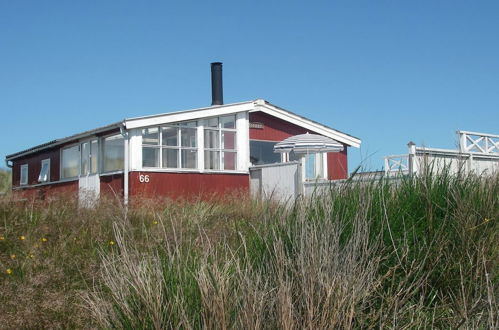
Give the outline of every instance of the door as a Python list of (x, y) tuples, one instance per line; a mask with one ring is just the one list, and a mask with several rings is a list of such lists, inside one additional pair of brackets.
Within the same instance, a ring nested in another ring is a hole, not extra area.
[(80, 173), (79, 182), (79, 205), (85, 207), (91, 207), (95, 204), (99, 197), (100, 191), (100, 180), (98, 168), (98, 139), (83, 142), (80, 149), (81, 155)]

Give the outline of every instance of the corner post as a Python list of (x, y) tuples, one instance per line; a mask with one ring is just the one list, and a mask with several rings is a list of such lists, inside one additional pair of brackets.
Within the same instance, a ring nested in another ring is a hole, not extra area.
[(407, 144), (408, 148), (408, 161), (409, 175), (413, 176), (417, 173), (418, 167), (417, 169), (416, 154), (416, 144), (411, 141)]

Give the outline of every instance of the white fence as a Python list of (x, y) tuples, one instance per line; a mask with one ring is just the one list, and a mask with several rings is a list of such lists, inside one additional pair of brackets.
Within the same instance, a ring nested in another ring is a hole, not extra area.
[(297, 198), (303, 192), (302, 173), (301, 163), (297, 162), (289, 162), (285, 163), (280, 163), (261, 165), (250, 167), (250, 191), (253, 196), (267, 199), (268, 198), (283, 202)]
[(402, 174), (418, 174), (427, 169), (437, 172), (445, 168), (452, 173), (473, 173), (479, 175), (485, 175), (499, 172), (499, 135), (488, 134), (462, 131), (458, 131), (460, 145), (458, 150), (417, 147), (413, 143), (409, 143), (409, 154), (389, 156), (385, 157), (385, 175), (392, 176)]

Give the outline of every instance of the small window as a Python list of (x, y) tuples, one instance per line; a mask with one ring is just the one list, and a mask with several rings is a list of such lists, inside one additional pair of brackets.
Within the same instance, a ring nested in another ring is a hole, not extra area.
[(27, 185), (28, 183), (28, 164), (23, 164), (25, 165), (21, 165), (20, 170), (20, 185)]
[(38, 179), (39, 182), (49, 182), (50, 180), (50, 159), (45, 159), (41, 161), (41, 166), (40, 173)]
[(320, 153), (314, 153), (310, 154), (305, 155), (305, 176), (307, 180), (314, 180), (318, 179), (323, 178), (324, 174), (323, 167), (323, 155)]

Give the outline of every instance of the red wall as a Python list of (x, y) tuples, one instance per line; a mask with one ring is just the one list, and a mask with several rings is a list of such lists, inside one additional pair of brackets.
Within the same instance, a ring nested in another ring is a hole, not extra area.
[[(60, 145), (18, 158), (13, 161), (12, 174), (12, 187), (20, 187), (20, 169), (21, 165), (28, 164), (28, 185), (32, 185), (39, 184), (38, 179), (41, 168), (41, 161), (50, 157), (50, 182), (57, 181), (60, 179), (60, 150), (66, 146), (79, 142), (77, 139)], [(119, 132), (119, 129), (115, 128), (108, 131), (97, 134), (96, 136), (103, 136), (114, 133)], [(89, 137), (85, 137), (83, 140), (87, 139)]]
[(263, 124), (263, 128), (251, 128), (249, 133), (250, 139), (272, 141), (281, 141), (288, 137), (299, 134), (303, 134), (309, 131), (304, 128), (274, 117), (262, 112), (253, 112), (249, 114), (250, 123), (259, 123)]
[[(129, 189), (129, 196), (136, 196), (152, 197), (158, 195), (173, 198), (207, 198), (216, 195), (222, 195), (230, 192), (245, 191), (249, 190), (249, 174), (230, 174), (226, 173), (222, 174), (214, 173), (175, 173), (153, 172), (130, 172)], [(140, 183), (139, 178), (140, 174), (149, 176), (149, 182)]]
[(14, 190), (14, 194), (19, 197), (23, 198), (43, 200), (46, 198), (52, 197), (63, 196), (67, 198), (77, 198), (78, 194), (78, 180), (74, 181), (71, 181), (49, 184), (36, 187), (29, 187), (22, 189), (18, 189)]
[[(295, 125), (274, 117), (262, 112), (254, 112), (249, 115), (250, 123), (258, 123), (263, 124), (263, 128), (250, 128), (250, 139), (279, 142), (293, 135), (304, 134), (307, 132), (312, 133), (318, 133), (311, 131), (309, 131), (302, 127)], [(328, 161), (328, 179), (331, 180), (344, 179), (348, 178), (347, 145), (344, 145), (344, 150), (339, 153), (328, 153), (327, 157)]]
[(28, 164), (28, 185), (35, 184), (39, 184), (38, 177), (40, 173), (41, 167), (41, 161), (45, 159), (50, 158), (50, 181), (58, 181), (59, 177), (60, 159), (59, 148), (53, 148), (46, 151), (39, 153), (33, 154), (17, 159), (13, 162), (12, 173), (12, 185), (17, 188), (20, 184), (20, 169), (21, 165)]
[(124, 174), (115, 174), (111, 175), (106, 175), (100, 176), (100, 195), (110, 195), (112, 196), (116, 195), (122, 198), (124, 187)]
[(344, 149), (342, 152), (334, 153), (327, 153), (328, 169), (328, 179), (331, 180), (345, 179), (348, 178), (347, 155), (347, 147), (348, 146), (344, 145)]

